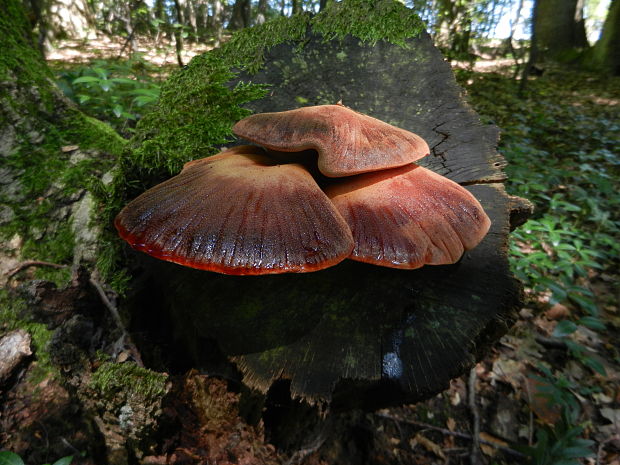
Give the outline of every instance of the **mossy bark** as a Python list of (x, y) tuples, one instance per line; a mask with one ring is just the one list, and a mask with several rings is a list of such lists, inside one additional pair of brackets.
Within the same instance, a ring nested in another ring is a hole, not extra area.
[[(103, 382), (112, 364), (105, 362), (89, 384), (91, 374), (98, 365), (95, 354), (97, 348), (112, 347), (119, 334), (99, 296), (88, 280), (94, 270), (101, 226), (96, 217), (99, 205), (89, 191), (114, 165), (126, 142), (106, 124), (82, 114), (53, 83), (53, 76), (38, 51), (20, 1), (5, 0), (0, 9), (0, 203), (0, 253), (2, 288), (0, 292), (0, 335), (15, 328), (25, 329), (32, 337), (33, 356), (25, 368), (24, 375), (1, 387), (0, 415), (8, 429), (0, 437), (0, 448), (19, 452), (28, 463), (42, 463), (75, 453), (75, 447), (86, 454), (86, 458), (76, 458), (73, 463), (124, 463), (105, 458), (103, 443), (110, 447), (107, 431), (116, 432), (126, 463), (130, 441), (138, 442), (146, 427), (155, 423), (155, 413), (164, 394), (162, 375), (141, 370), (127, 370), (130, 364), (123, 365), (114, 384)], [(25, 260), (45, 261), (66, 266), (60, 270), (45, 268), (11, 277), (7, 282), (7, 268)], [(66, 286), (58, 289), (50, 280), (63, 282)], [(122, 418), (132, 423), (123, 429)], [(131, 399), (122, 396), (131, 392)]]
[(110, 127), (81, 113), (62, 94), (53, 82), (53, 77), (35, 46), (27, 20), (19, 2), (11, 0), (5, 3), (0, 13), (0, 103), (0, 174), (2, 213), (0, 220), (0, 233), (4, 241), (18, 236), (23, 245), (21, 253), (23, 259), (36, 259), (68, 264), (74, 260), (76, 232), (70, 227), (79, 202), (86, 194), (85, 187), (90, 180), (110, 169), (125, 142)]

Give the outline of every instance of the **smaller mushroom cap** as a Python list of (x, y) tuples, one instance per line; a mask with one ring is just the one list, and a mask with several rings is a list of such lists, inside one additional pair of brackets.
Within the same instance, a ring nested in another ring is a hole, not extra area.
[(234, 125), (233, 132), (242, 138), (270, 149), (286, 152), (293, 152), (311, 149), (317, 150), (319, 154), (318, 165), (321, 172), (328, 177), (341, 177), (402, 166), (419, 159), (429, 154), (429, 146), (420, 136), (366, 115), (361, 114), (341, 105), (321, 105), (280, 112), (255, 114), (243, 119)]
[(180, 174), (145, 192), (127, 205), (114, 220), (121, 237), (136, 249), (158, 258), (194, 268), (238, 275), (251, 275), (314, 271), (331, 266), (347, 258), (353, 247), (351, 233), (345, 221), (303, 166), (296, 164), (279, 165), (257, 147), (240, 146), (208, 158), (193, 161), (186, 164)]
[(435, 265), (455, 263), (465, 251), (474, 248), (488, 232), (490, 221), (477, 199), (462, 186), (425, 168), (413, 164), (385, 171), (360, 175), (337, 182), (324, 190), (336, 206), (351, 228), (355, 244), (351, 259), (383, 266), (405, 269), (415, 269), (427, 264)]

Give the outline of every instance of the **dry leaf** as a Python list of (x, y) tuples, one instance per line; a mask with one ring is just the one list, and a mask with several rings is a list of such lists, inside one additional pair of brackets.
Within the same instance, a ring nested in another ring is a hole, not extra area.
[[(504, 447), (508, 447), (508, 443), (497, 438), (485, 432), (481, 432), (479, 436), (481, 439), (494, 444), (498, 446)], [(491, 457), (493, 457), (497, 452), (497, 448), (490, 445), (481, 443), (480, 447), (483, 453)]]
[(564, 304), (557, 303), (544, 313), (546, 317), (551, 320), (559, 320), (564, 319), (570, 316), (570, 310)]
[(525, 381), (526, 385), (526, 392), (529, 398), (527, 399), (529, 404), (530, 410), (532, 410), (541, 421), (549, 425), (555, 425), (559, 420), (561, 415), (560, 406), (556, 404), (551, 404), (548, 398), (544, 394), (542, 388), (547, 385), (537, 380), (528, 376)]
[(456, 421), (451, 417), (449, 417), (446, 422), (446, 424), (447, 428), (451, 431), (455, 431), (456, 425)]
[(524, 363), (520, 361), (502, 358), (500, 358), (493, 363), (492, 373), (495, 379), (507, 384), (510, 384), (517, 393), (521, 385), (522, 373), (525, 370)]
[(412, 440), (414, 444), (419, 444), (428, 451), (434, 454), (438, 457), (442, 459), (446, 459), (445, 455), (442, 448), (440, 446), (424, 436), (420, 433), (417, 433), (413, 440)]
[(613, 409), (607, 407), (600, 409), (600, 411), (601, 415), (612, 423), (616, 428), (620, 428), (620, 409)]
[(61, 147), (61, 151), (67, 153), (65, 152), (69, 152), (74, 151), (79, 149), (79, 146), (77, 145), (67, 145)]

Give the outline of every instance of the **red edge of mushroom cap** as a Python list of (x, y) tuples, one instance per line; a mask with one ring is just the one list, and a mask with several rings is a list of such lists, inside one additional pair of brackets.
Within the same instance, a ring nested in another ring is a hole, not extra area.
[(483, 239), (490, 227), (490, 220), (475, 197), (459, 184), (420, 166), (411, 164), (395, 169), (365, 174), (343, 180), (327, 187), (325, 191), (351, 228), (355, 244), (351, 259), (382, 266), (405, 269), (415, 269), (427, 264), (436, 265), (454, 263), (459, 260), (465, 250), (472, 249)]
[[(147, 191), (126, 206), (114, 220), (120, 235), (134, 248), (160, 259), (199, 269), (238, 275), (252, 275), (315, 271), (332, 266), (347, 258), (377, 265), (403, 269), (415, 269), (427, 264), (434, 265), (456, 263), (465, 251), (474, 248), (489, 231), (490, 220), (474, 196), (457, 183), (412, 163), (428, 153), (428, 144), (418, 136), (339, 105), (324, 105), (276, 113), (258, 114), (237, 122), (233, 131), (276, 152), (267, 157), (262, 147), (238, 146), (211, 157), (187, 163), (180, 174)], [(323, 175), (343, 177), (331, 181), (323, 193), (313, 178), (320, 179), (312, 149), (318, 150), (318, 167)], [(290, 151), (305, 151), (294, 155), (295, 159), (315, 166), (287, 163)], [(354, 136), (353, 141), (345, 139), (346, 134)]]
[(295, 152), (310, 149), (318, 150), (319, 156), (318, 166), (321, 172), (328, 177), (342, 177), (402, 166), (415, 161), (429, 154), (429, 148), (426, 142), (418, 135), (363, 114), (354, 111), (342, 105), (320, 105), (280, 112), (255, 114), (241, 120), (233, 126), (233, 132), (240, 137), (269, 149), (287, 152)]
[(353, 247), (353, 241), (347, 224), (304, 167), (298, 164), (278, 165), (258, 147), (240, 146), (208, 158), (193, 161), (186, 164), (180, 174), (146, 191), (127, 205), (115, 218), (115, 225), (121, 237), (134, 248), (160, 259), (199, 269), (237, 275), (252, 275), (315, 271), (335, 265), (349, 256)]

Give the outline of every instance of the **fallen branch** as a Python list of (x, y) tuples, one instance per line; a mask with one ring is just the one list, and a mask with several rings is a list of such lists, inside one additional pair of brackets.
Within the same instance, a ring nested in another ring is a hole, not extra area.
[(90, 284), (96, 289), (102, 301), (111, 313), (116, 324), (121, 332), (121, 336), (120, 340), (122, 345), (126, 346), (128, 350), (138, 366), (144, 367), (139, 351), (131, 339), (124, 326), (117, 308), (110, 300), (107, 295), (101, 284), (92, 277), (89, 280)]
[(480, 417), (476, 400), (476, 382), (477, 380), (476, 365), (470, 371), (468, 383), (468, 402), (470, 411), (472, 416), (473, 430), (474, 433), (472, 439), (473, 441), (470, 456), (472, 465), (478, 465), (481, 463), (480, 452)]
[(321, 433), (312, 443), (296, 451), (285, 463), (285, 465), (291, 465), (302, 464), (305, 459), (312, 454), (318, 450), (324, 443), (326, 439)]
[[(453, 431), (426, 423), (413, 420), (399, 418), (388, 414), (376, 412), (375, 415), (384, 418), (410, 425), (441, 432), (442, 434), (449, 435), (468, 440), (473, 441), (474, 439), (472, 435), (465, 433)], [(478, 442), (495, 448), (501, 451), (519, 458), (526, 458), (525, 455), (511, 448), (480, 438), (479, 437)]]
[(59, 269), (66, 268), (69, 266), (60, 264), (43, 261), (33, 260), (29, 260), (20, 263), (14, 268), (7, 273), (7, 280), (13, 277), (13, 276), (27, 268), (35, 266), (42, 266), (54, 268)]
[(565, 342), (558, 338), (541, 336), (542, 335), (535, 335), (535, 341), (544, 347), (554, 349), (568, 350), (568, 347)]

